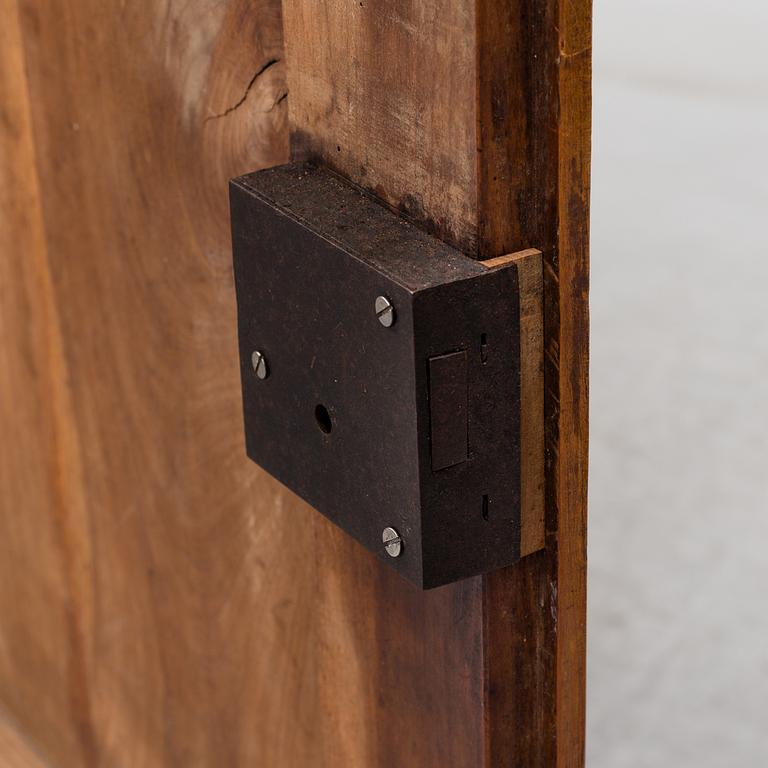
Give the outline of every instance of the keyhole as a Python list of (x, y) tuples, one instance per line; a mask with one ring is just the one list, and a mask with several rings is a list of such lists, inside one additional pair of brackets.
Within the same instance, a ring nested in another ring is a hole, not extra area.
[(333, 424), (329, 413), (326, 407), (322, 404), (318, 404), (315, 409), (315, 418), (321, 431), (326, 434), (330, 434), (332, 430)]
[(482, 513), (483, 519), (487, 521), (489, 518), (489, 498), (487, 494), (482, 495)]

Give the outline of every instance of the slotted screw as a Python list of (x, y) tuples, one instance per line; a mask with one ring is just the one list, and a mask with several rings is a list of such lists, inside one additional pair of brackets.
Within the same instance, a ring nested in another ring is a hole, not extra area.
[(382, 540), (385, 546), (385, 550), (392, 558), (396, 558), (401, 554), (402, 548), (402, 539), (394, 528), (390, 527), (386, 527), (382, 533)]
[(268, 370), (266, 358), (262, 352), (257, 350), (252, 353), (251, 360), (253, 369), (259, 379), (263, 380), (267, 378), (268, 374)]
[(385, 327), (391, 327), (395, 320), (395, 313), (394, 308), (390, 300), (384, 296), (378, 296), (375, 301), (375, 311), (380, 323)]

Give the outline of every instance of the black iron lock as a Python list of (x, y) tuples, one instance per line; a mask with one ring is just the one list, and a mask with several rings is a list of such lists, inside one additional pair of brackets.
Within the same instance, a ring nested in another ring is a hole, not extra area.
[(299, 163), (258, 172), (231, 181), (230, 193), (246, 447), (248, 456), (412, 582), (430, 588), (511, 564), (520, 558), (520, 316), (517, 266), (512, 263), (489, 269), (428, 234), (326, 170)]

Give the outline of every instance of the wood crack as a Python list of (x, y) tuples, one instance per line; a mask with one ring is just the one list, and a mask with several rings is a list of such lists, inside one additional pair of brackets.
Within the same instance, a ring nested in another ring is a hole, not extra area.
[[(207, 117), (204, 122), (225, 117), (232, 113), (245, 103), (254, 85), (259, 78), (261, 76), (276, 64), (280, 62), (280, 58), (273, 58), (264, 63), (255, 73), (247, 85), (242, 95), (238, 101), (220, 113), (214, 114)], [(280, 97), (273, 107), (280, 103), (287, 96), (287, 92), (285, 95)]]

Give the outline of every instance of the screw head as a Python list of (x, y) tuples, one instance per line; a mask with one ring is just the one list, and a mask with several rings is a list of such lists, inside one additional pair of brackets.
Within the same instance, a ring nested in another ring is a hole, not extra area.
[(266, 358), (262, 352), (256, 349), (251, 356), (251, 360), (253, 369), (258, 378), (262, 380), (267, 378), (268, 374), (268, 370)]
[(386, 527), (382, 533), (382, 542), (384, 543), (386, 552), (390, 557), (395, 558), (401, 554), (402, 550), (402, 539), (394, 528), (390, 527)]
[(380, 323), (385, 327), (391, 327), (395, 320), (395, 313), (394, 308), (389, 299), (384, 296), (378, 296), (375, 301), (375, 311)]

